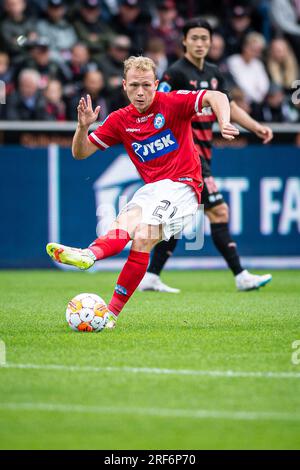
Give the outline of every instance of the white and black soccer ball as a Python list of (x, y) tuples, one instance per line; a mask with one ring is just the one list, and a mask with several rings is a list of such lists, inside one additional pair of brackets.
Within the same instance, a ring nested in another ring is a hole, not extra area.
[(107, 322), (108, 314), (108, 308), (104, 300), (99, 295), (88, 293), (83, 293), (76, 296), (71, 300), (69, 302), (66, 311), (66, 319), (69, 325), (74, 331), (97, 332), (102, 331)]

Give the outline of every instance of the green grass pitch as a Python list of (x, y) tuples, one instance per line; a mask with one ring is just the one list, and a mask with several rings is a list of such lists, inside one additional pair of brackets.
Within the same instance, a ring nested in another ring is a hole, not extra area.
[(182, 294), (136, 293), (121, 315), (116, 329), (95, 334), (73, 332), (64, 320), (67, 301), (80, 292), (94, 292), (109, 300), (117, 277), (116, 273), (97, 273), (48, 271), (0, 271), (0, 338), (6, 347), (6, 367), (0, 367), (0, 449), (273, 449), (300, 449), (300, 365), (292, 364), (292, 356), (300, 358), (291, 344), (300, 338), (300, 271), (274, 271), (272, 283), (259, 291), (244, 293), (236, 292), (231, 274), (226, 271), (165, 272), (163, 280), (182, 289)]

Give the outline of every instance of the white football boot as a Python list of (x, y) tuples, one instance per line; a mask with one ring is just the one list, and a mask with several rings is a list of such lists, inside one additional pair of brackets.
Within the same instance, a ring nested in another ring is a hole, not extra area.
[(145, 276), (144, 277), (138, 287), (139, 292), (140, 291), (153, 291), (171, 293), (179, 293), (180, 289), (170, 287), (162, 282), (159, 276), (153, 273), (146, 272)]
[(236, 276), (235, 275), (235, 279), (237, 290), (242, 291), (247, 291), (251, 290), (258, 289), (263, 286), (264, 286), (272, 280), (272, 276), (271, 274), (259, 275), (252, 274), (247, 271), (248, 270), (243, 270), (241, 273)]

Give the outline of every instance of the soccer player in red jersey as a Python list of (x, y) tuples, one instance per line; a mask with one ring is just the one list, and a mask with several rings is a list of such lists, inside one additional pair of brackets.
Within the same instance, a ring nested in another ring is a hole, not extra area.
[(124, 62), (124, 77), (123, 86), (131, 104), (110, 114), (104, 122), (95, 131), (88, 135), (89, 126), (96, 121), (100, 107), (93, 110), (90, 96), (80, 99), (78, 110), (78, 125), (73, 139), (72, 150), (75, 159), (84, 159), (92, 155), (97, 149), (104, 150), (113, 145), (123, 143), (128, 154), (146, 184), (136, 192), (131, 200), (121, 211), (108, 233), (98, 238), (87, 249), (78, 249), (54, 243), (47, 244), (47, 252), (55, 261), (87, 269), (97, 261), (121, 252), (130, 240), (133, 241), (130, 253), (117, 281), (114, 293), (108, 307), (110, 312), (107, 328), (113, 328), (119, 314), (141, 281), (147, 269), (151, 249), (161, 240), (167, 240), (172, 236), (180, 232), (196, 213), (199, 207), (203, 183), (199, 159), (192, 137), (191, 118), (205, 106), (211, 106), (218, 120), (223, 138), (233, 140), (240, 133), (230, 122), (230, 109), (227, 95), (217, 91), (193, 91), (182, 90), (166, 93), (157, 92), (158, 80), (156, 79), (155, 66), (152, 60), (143, 56), (130, 58)]

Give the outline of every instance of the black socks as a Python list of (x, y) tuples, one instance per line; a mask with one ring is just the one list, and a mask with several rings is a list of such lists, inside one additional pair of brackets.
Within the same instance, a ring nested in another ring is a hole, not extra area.
[(226, 261), (233, 274), (237, 275), (243, 271), (240, 263), (240, 259), (237, 251), (236, 244), (232, 239), (230, 234), (229, 229), (228, 223), (211, 223), (211, 233), (214, 244), (223, 257)]
[[(233, 274), (237, 275), (243, 271), (243, 269), (240, 263), (240, 259), (237, 251), (236, 244), (232, 239), (229, 230), (228, 223), (213, 223), (211, 226), (211, 234), (214, 244), (223, 257), (226, 261)], [(173, 237), (171, 237), (169, 241), (163, 241), (155, 246), (150, 264), (148, 270), (148, 272), (159, 275), (170, 256), (172, 255), (178, 240)]]
[(147, 271), (154, 274), (159, 275), (170, 256), (172, 255), (175, 248), (178, 240), (173, 237), (171, 237), (169, 241), (163, 241), (157, 244), (153, 250), (153, 253), (149, 267)]

